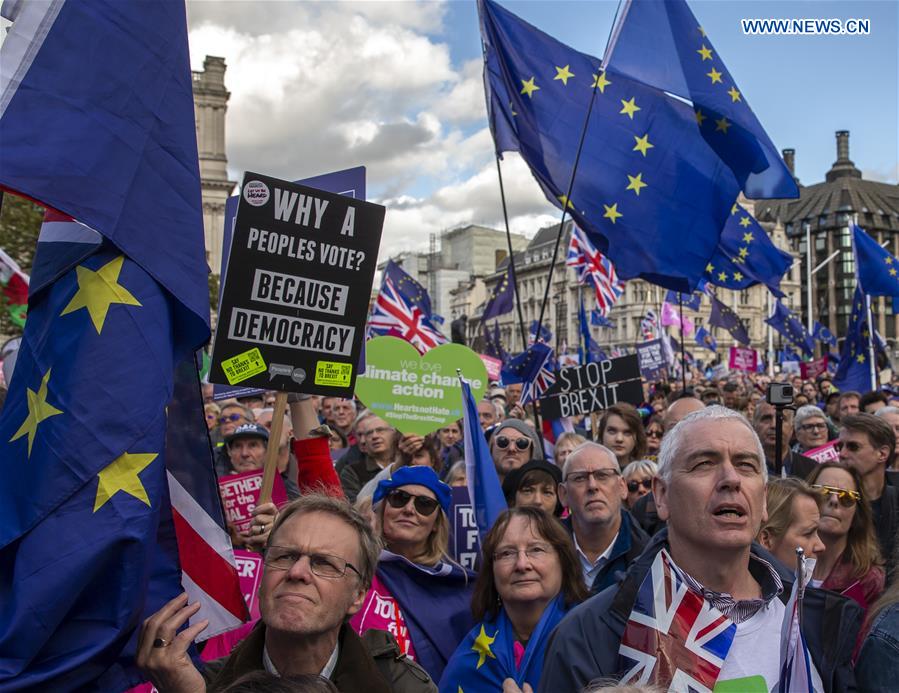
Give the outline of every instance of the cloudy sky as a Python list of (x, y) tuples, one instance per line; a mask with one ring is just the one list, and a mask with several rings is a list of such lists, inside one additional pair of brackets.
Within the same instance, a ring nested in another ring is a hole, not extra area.
[[(205, 54), (225, 57), (227, 65), (226, 84), (231, 93), (227, 123), (227, 151), (231, 178), (238, 181), (246, 168), (293, 180), (358, 165), (367, 166), (369, 198), (388, 206), (381, 257), (406, 249), (425, 249), (430, 233), (473, 222), (500, 228), (502, 217), (493, 149), (485, 114), (476, 5), (473, 1), (431, 2), (188, 2), (192, 67), (200, 70)], [(795, 147), (799, 179), (806, 184), (820, 182), (835, 157), (834, 130), (851, 130), (851, 156), (867, 177), (897, 183), (897, 161), (899, 4), (892, 2), (759, 2), (706, 0), (689, 4), (778, 148)], [(536, 0), (503, 4), (538, 27), (582, 51), (602, 56), (618, 2)], [(531, 234), (544, 225), (558, 220), (559, 212), (547, 204), (517, 155), (507, 155), (502, 167), (513, 230)], [(756, 17), (870, 18), (870, 36), (745, 36), (739, 19)]]

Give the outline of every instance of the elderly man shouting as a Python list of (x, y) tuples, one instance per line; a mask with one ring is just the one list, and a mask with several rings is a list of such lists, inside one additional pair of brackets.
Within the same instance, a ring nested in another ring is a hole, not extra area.
[[(669, 524), (653, 538), (618, 585), (614, 585), (570, 612), (557, 628), (547, 650), (539, 691), (575, 691), (595, 678), (608, 677), (652, 683), (673, 690), (686, 690), (694, 679), (702, 680), (705, 690), (724, 684), (731, 690), (776, 690), (780, 682), (781, 630), (793, 575), (753, 541), (767, 515), (765, 487), (767, 474), (761, 442), (744, 416), (717, 405), (688, 415), (664, 437), (659, 457), (659, 475), (652, 484), (659, 513)], [(807, 590), (802, 610), (802, 626), (811, 659), (811, 680), (816, 690), (840, 691), (854, 688), (850, 659), (859, 624), (860, 611), (844, 599), (818, 590)], [(707, 657), (690, 624), (711, 634), (710, 623), (721, 624), (715, 644)], [(665, 616), (666, 594), (681, 604), (694, 604), (673, 621)]]

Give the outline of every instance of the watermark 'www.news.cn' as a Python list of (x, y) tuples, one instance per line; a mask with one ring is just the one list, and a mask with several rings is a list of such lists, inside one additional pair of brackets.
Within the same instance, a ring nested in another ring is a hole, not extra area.
[(796, 18), (770, 18), (766, 19), (740, 19), (743, 34), (752, 35), (870, 35), (870, 19), (848, 19), (843, 20), (834, 18), (828, 19)]

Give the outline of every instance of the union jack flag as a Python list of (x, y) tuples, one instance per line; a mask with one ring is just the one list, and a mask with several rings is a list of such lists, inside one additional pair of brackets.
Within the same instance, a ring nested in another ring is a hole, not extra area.
[(734, 639), (737, 626), (689, 587), (681, 571), (676, 567), (667, 551), (661, 550), (640, 587), (622, 638), (619, 653), (626, 668), (621, 684), (659, 685), (673, 691), (711, 693)]
[(423, 353), (449, 340), (434, 326), (430, 300), (427, 293), (423, 287), (394, 262), (390, 260), (385, 269), (381, 287), (369, 320), (369, 335), (386, 335), (397, 336), (409, 342)]
[(578, 283), (593, 285), (596, 294), (597, 308), (603, 316), (608, 315), (611, 308), (624, 291), (624, 283), (619, 278), (611, 261), (595, 248), (582, 230), (575, 226), (571, 235), (566, 264), (576, 270)]
[(502, 370), (502, 379), (504, 384), (522, 383), (523, 387), (519, 403), (523, 406), (530, 402), (540, 398), (543, 394), (555, 381), (553, 351), (549, 346), (540, 341), (528, 347), (528, 349), (515, 357)]
[(654, 310), (648, 309), (641, 321), (640, 327), (644, 342), (645, 341), (656, 338), (660, 333), (658, 316)]

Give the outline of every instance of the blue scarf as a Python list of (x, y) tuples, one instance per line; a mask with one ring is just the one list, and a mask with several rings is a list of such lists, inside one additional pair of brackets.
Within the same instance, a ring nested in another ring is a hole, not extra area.
[(384, 551), (381, 556), (376, 571), (379, 578), (397, 601), (410, 634), (417, 662), (428, 672), (435, 681), (439, 680), (451, 655), (473, 623), (470, 608), (475, 575), (471, 572), (454, 565), (443, 562), (432, 568), (415, 564), (400, 556)]
[(503, 608), (494, 621), (484, 621), (473, 628), (458, 647), (447, 665), (439, 686), (440, 693), (457, 693), (460, 689), (466, 693), (499, 692), (505, 679), (512, 678), (520, 688), (528, 682), (536, 691), (540, 680), (545, 653), (550, 634), (568, 611), (560, 593), (545, 609), (525, 648), (520, 667), (515, 666), (514, 645), (516, 638), (512, 624)]

